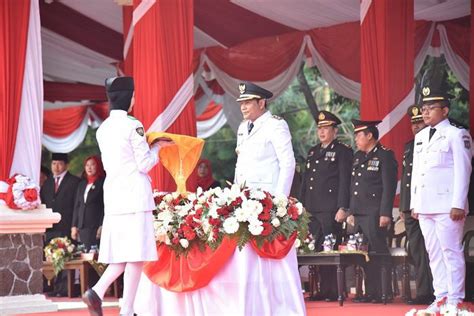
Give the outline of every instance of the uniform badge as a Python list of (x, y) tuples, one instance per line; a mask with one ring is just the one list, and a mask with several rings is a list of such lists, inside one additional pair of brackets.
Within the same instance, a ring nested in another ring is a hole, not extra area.
[(414, 117), (415, 116), (419, 115), (419, 111), (418, 107), (414, 106), (412, 109), (412, 113)]
[(282, 118), (281, 117), (276, 115), (272, 115), (273, 118), (278, 120), (282, 120)]
[(319, 120), (324, 120), (325, 118), (325, 114), (321, 112), (318, 117)]
[(244, 94), (246, 89), (246, 85), (242, 83), (243, 84), (239, 84), (239, 90), (240, 94)]
[(331, 159), (329, 160), (334, 161), (335, 161), (335, 158), (336, 152), (328, 152), (330, 151), (326, 152), (325, 160)]
[(423, 97), (424, 96), (428, 96), (430, 93), (430, 88), (428, 87), (424, 87), (422, 90)]
[(141, 136), (144, 136), (144, 131), (143, 127), (138, 127), (140, 128), (136, 128), (136, 132)]
[(464, 145), (466, 149), (470, 149), (471, 147), (471, 143), (469, 137), (470, 136), (463, 136), (464, 144)]
[(380, 161), (375, 159), (374, 160), (370, 160), (368, 161), (368, 165), (367, 170), (370, 171), (379, 171), (379, 167)]

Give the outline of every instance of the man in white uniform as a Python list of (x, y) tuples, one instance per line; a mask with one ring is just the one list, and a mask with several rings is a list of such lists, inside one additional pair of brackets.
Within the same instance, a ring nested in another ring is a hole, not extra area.
[(446, 298), (448, 310), (456, 310), (456, 305), (463, 300), (465, 293), (465, 264), (462, 245), (462, 236), (465, 217), (468, 211), (467, 198), (471, 168), (471, 138), (466, 130), (455, 127), (450, 124), (448, 119), (450, 95), (426, 87), (422, 89), (423, 97), (422, 113), (424, 122), (430, 127), (420, 131), (415, 137), (410, 207), (415, 218), (417, 217), (424, 237), (433, 276), (433, 286), (436, 299), (427, 309), (433, 312), (439, 312), (440, 308), (438, 302)]
[[(250, 188), (265, 190), (275, 195), (289, 195), (295, 169), (295, 161), (288, 124), (281, 118), (273, 115), (266, 108), (267, 100), (273, 96), (271, 92), (252, 83), (246, 82), (239, 85), (240, 96), (238, 100), (244, 120), (238, 128), (236, 153), (238, 154), (235, 172), (235, 182)], [(263, 281), (253, 285), (259, 287), (258, 293), (262, 296), (257, 300), (267, 307), (251, 315), (305, 315), (305, 308), (301, 288), (295, 248), (293, 246), (286, 257), (278, 260), (274, 259), (262, 258), (255, 254), (248, 256), (254, 260), (252, 273), (257, 274), (254, 279)], [(238, 300), (247, 301), (242, 297), (237, 297)]]
[(272, 97), (273, 93), (249, 82), (239, 84), (240, 95), (238, 99), (244, 119), (238, 128), (236, 154), (237, 158), (235, 173), (235, 183), (243, 184), (251, 188), (259, 188), (274, 194), (280, 194), (289, 195), (294, 174), (295, 166), (295, 160), (291, 140), (291, 136), (287, 123), (281, 118), (270, 113), (266, 108), (267, 99)]
[(97, 140), (101, 151), (106, 177), (104, 184), (104, 218), (100, 246), (99, 261), (109, 264), (105, 272), (94, 287), (85, 292), (83, 299), (88, 306), (91, 315), (102, 315), (102, 300), (107, 289), (114, 280), (124, 272), (124, 286), (121, 315), (133, 315), (133, 304), (144, 261), (150, 261), (157, 260), (156, 246), (154, 236), (152, 211), (155, 207), (152, 194), (151, 181), (147, 173), (158, 163), (158, 152), (160, 147), (166, 146), (166, 142), (160, 142), (150, 148), (146, 141), (143, 125), (136, 118), (126, 115), (132, 110), (134, 103), (134, 83), (132, 77), (116, 77), (107, 79), (105, 85), (110, 107), (110, 114), (97, 131)]

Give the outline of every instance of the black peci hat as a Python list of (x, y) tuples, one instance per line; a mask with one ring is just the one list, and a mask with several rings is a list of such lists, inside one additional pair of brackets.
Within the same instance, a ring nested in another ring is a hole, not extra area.
[(132, 77), (115, 77), (111, 78), (107, 78), (105, 81), (105, 86), (107, 95), (109, 102), (109, 106), (111, 110), (121, 110), (128, 111), (130, 106), (134, 91), (134, 81)]
[(68, 154), (66, 153), (52, 153), (51, 158), (52, 161), (65, 161), (63, 162), (68, 163)]

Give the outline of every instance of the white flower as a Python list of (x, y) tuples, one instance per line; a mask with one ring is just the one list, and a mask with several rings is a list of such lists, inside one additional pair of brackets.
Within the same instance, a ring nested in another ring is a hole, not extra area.
[(166, 210), (165, 211), (159, 212), (157, 216), (157, 219), (160, 221), (166, 222), (168, 223), (172, 221), (173, 217), (173, 215), (170, 211)]
[(177, 199), (180, 195), (180, 193), (178, 192), (174, 192), (172, 193), (171, 194), (173, 199)]
[(75, 246), (71, 245), (67, 247), (68, 252), (71, 253), (73, 252), (74, 248), (74, 247)]
[(200, 197), (203, 192), (203, 189), (200, 187), (198, 187), (196, 191), (196, 196), (199, 197)]
[(180, 245), (184, 248), (188, 248), (189, 244), (189, 241), (188, 240), (183, 238), (184, 239), (180, 239), (179, 241)]
[(278, 218), (274, 218), (271, 222), (271, 224), (275, 227), (279, 227), (280, 225), (281, 224), (279, 219)]
[(298, 239), (296, 239), (294, 244), (295, 248), (299, 248), (301, 246), (301, 242), (300, 239), (296, 238)]
[(234, 214), (238, 222), (244, 222), (248, 220), (248, 215), (245, 211), (245, 210), (240, 207), (236, 209)]
[(168, 194), (164, 196), (163, 201), (166, 201), (164, 202), (169, 203), (173, 201), (173, 196), (170, 194)]
[(213, 218), (218, 218), (219, 216), (217, 212), (218, 206), (214, 204), (212, 204), (209, 209), (208, 216), (212, 217)]
[(278, 207), (277, 210), (276, 215), (279, 217), (283, 217), (287, 214), (287, 210), (286, 207)]
[(316, 248), (315, 247), (314, 243), (309, 243), (308, 245), (308, 249), (312, 251)]
[(252, 220), (249, 224), (248, 228), (251, 234), (255, 236), (257, 236), (261, 234), (263, 230), (262, 222), (258, 220)]
[(195, 193), (190, 193), (191, 194), (188, 194), (187, 198), (190, 202), (194, 202), (192, 201), (196, 200), (197, 197)]
[(286, 207), (288, 203), (288, 199), (285, 195), (281, 194), (277, 194), (273, 199), (273, 203), (279, 207)]
[(199, 195), (198, 202), (198, 203), (202, 204), (206, 203), (207, 199), (208, 198), (204, 195), (200, 196)]
[(239, 227), (239, 224), (236, 218), (234, 217), (228, 217), (223, 223), (223, 227), (225, 232), (228, 234), (232, 234), (238, 231)]
[(247, 213), (249, 217), (256, 217), (263, 211), (263, 207), (261, 203), (259, 201), (253, 200), (246, 200), (242, 202), (242, 209)]
[(297, 202), (295, 206), (296, 206), (298, 211), (298, 215), (301, 215), (303, 212), (303, 206), (301, 202)]
[(250, 198), (258, 200), (262, 200), (265, 199), (266, 196), (264, 192), (258, 189), (251, 189), (250, 194)]
[(190, 203), (186, 203), (185, 205), (176, 206), (176, 210), (178, 211), (178, 215), (181, 217), (185, 217), (193, 207), (194, 206)]

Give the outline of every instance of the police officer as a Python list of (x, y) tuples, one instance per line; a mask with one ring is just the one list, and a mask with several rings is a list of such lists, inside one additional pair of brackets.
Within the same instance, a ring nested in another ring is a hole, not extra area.
[(244, 119), (238, 128), (236, 149), (237, 157), (235, 172), (235, 183), (244, 184), (251, 188), (259, 188), (274, 194), (280, 194), (289, 195), (295, 169), (295, 160), (291, 140), (291, 136), (287, 123), (281, 118), (271, 114), (266, 108), (267, 100), (274, 95), (269, 91), (249, 82), (239, 84), (240, 97), (236, 100), (240, 103), (241, 111)]
[[(351, 148), (337, 140), (338, 125), (341, 124), (341, 120), (333, 114), (327, 111), (320, 111), (317, 120), (318, 128), (317, 132), (320, 143), (309, 150), (306, 163), (306, 170), (303, 175), (300, 200), (308, 211), (312, 214), (312, 220), (310, 224), (310, 230), (316, 241), (316, 249), (321, 249), (324, 237), (330, 234), (334, 235), (339, 243), (342, 238), (342, 224), (336, 221), (336, 213), (340, 217), (344, 217), (349, 207), (351, 166), (353, 153)], [(323, 299), (330, 301), (337, 300), (336, 273), (335, 267), (322, 267), (320, 269), (320, 282), (321, 296), (312, 298), (316, 300)]]
[[(396, 191), (397, 181), (397, 163), (392, 151), (382, 146), (378, 141), (379, 133), (376, 125), (382, 121), (366, 121), (352, 120), (354, 127), (356, 145), (358, 150), (354, 155), (351, 182), (350, 212), (354, 214), (357, 228), (363, 233), (368, 242), (370, 252), (381, 254), (388, 254), (387, 238), (387, 229), (392, 220), (393, 203)], [(381, 267), (375, 255), (368, 263), (365, 269), (366, 283), (366, 296), (356, 301), (367, 302), (381, 302)], [(387, 272), (387, 281), (391, 278)]]
[(105, 85), (110, 107), (110, 114), (97, 131), (97, 140), (102, 156), (103, 164), (107, 175), (104, 184), (104, 218), (100, 246), (99, 261), (109, 265), (97, 283), (82, 296), (92, 315), (102, 315), (102, 300), (107, 289), (112, 282), (124, 272), (124, 291), (120, 315), (133, 315), (133, 304), (144, 261), (150, 261), (157, 260), (152, 211), (155, 207), (148, 173), (158, 162), (158, 152), (160, 147), (168, 145), (162, 141), (150, 148), (145, 138), (143, 125), (136, 118), (126, 115), (132, 110), (134, 103), (134, 83), (132, 77), (116, 77), (106, 79)]
[[(414, 139), (405, 144), (403, 159), (402, 175), (400, 189), (400, 216), (404, 219), (408, 243), (408, 251), (414, 265), (416, 274), (416, 298), (406, 301), (411, 305), (429, 305), (433, 300), (432, 276), (430, 268), (428, 255), (425, 247), (424, 240), (418, 221), (411, 216), (410, 203), (410, 190), (413, 159)], [(407, 114), (411, 120), (411, 129), (414, 136), (426, 126), (422, 118), (421, 108), (416, 105), (408, 107)]]
[[(269, 91), (249, 82), (244, 82), (239, 85), (240, 96), (237, 100), (244, 118), (238, 129), (236, 153), (238, 154), (235, 172), (235, 182), (253, 189), (263, 189), (275, 195), (289, 195), (295, 170), (295, 160), (291, 141), (291, 137), (287, 123), (279, 117), (272, 115), (266, 108), (267, 100), (274, 95)], [(299, 315), (305, 314), (305, 308), (297, 262), (296, 251), (293, 246), (289, 253), (282, 260), (277, 260), (255, 256), (248, 257), (252, 262), (253, 269), (251, 273), (255, 273), (261, 281), (265, 279), (265, 283), (255, 282), (254, 286), (256, 290), (261, 284), (262, 288), (256, 291), (261, 295), (258, 299), (262, 305), (270, 306), (269, 314), (282, 315), (292, 314)], [(239, 295), (233, 298), (234, 302), (245, 301), (245, 293), (239, 293)], [(279, 304), (270, 304), (270, 296), (273, 301)]]
[(464, 299), (465, 291), (465, 264), (462, 243), (464, 221), (468, 211), (467, 198), (471, 168), (471, 137), (467, 131), (453, 126), (449, 123), (448, 117), (451, 95), (436, 90), (430, 87), (422, 88), (423, 99), (422, 112), (424, 121), (429, 127), (419, 132), (415, 137), (412, 181), (411, 182), (411, 200), (410, 207), (418, 218), (429, 256), (431, 269), (433, 276), (433, 286), (436, 299), (427, 309), (432, 312), (437, 313), (440, 309), (438, 302), (447, 297), (447, 308), (456, 315), (457, 304)]

